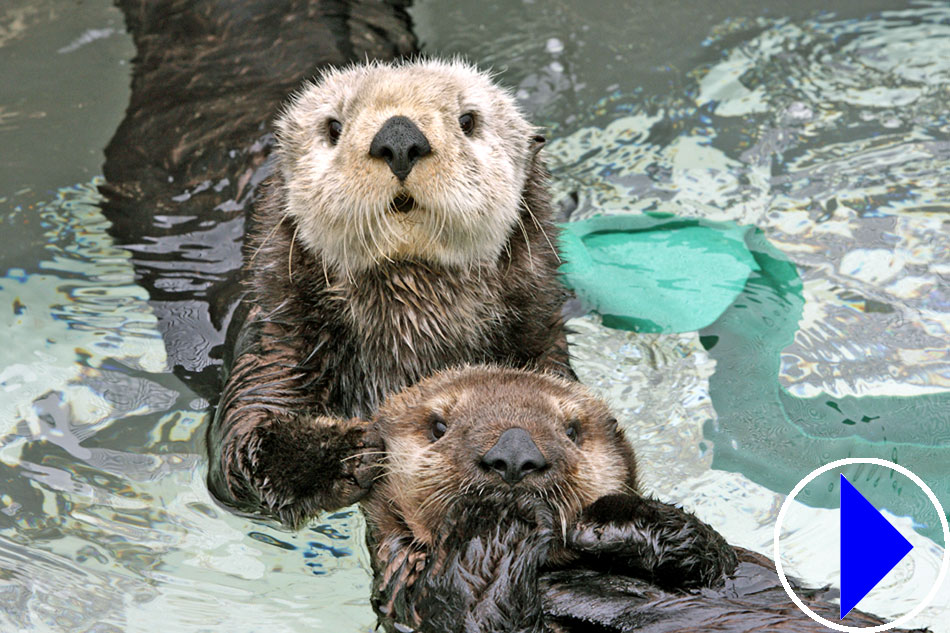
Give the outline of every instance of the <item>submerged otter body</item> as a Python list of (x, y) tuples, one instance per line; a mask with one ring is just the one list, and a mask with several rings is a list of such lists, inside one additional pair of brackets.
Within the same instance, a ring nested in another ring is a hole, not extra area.
[(350, 504), (365, 494), (374, 472), (376, 441), (365, 423), (385, 396), (443, 368), (470, 362), (491, 362), (513, 367), (544, 369), (570, 375), (560, 309), (565, 295), (556, 276), (558, 261), (544, 169), (537, 155), (543, 141), (520, 115), (511, 97), (474, 68), (455, 62), (423, 61), (398, 64), (372, 64), (334, 71), (297, 94), (278, 121), (277, 170), (251, 218), (244, 268), (247, 292), (225, 387), (209, 432), (209, 488), (222, 501), (241, 510), (269, 514), (295, 526), (316, 512)]
[[(718, 533), (685, 511), (637, 494), (634, 453), (605, 405), (576, 382), (510, 369), (475, 367), (440, 373), (388, 399), (375, 420), (386, 449), (383, 475), (363, 502), (374, 569), (373, 606), (388, 631), (453, 631), (505, 633), (747, 631), (818, 633), (826, 629), (806, 616), (788, 598), (768, 558), (729, 545)], [(834, 591), (799, 589), (798, 594), (813, 610), (827, 618), (838, 617)], [(848, 616), (850, 625), (882, 624), (878, 618), (854, 611)]]

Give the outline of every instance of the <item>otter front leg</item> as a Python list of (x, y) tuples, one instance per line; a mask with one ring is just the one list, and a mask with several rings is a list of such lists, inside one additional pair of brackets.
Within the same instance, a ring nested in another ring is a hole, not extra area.
[(305, 375), (299, 368), (298, 350), (301, 346), (273, 324), (254, 322), (254, 311), (242, 327), (234, 346), (237, 353), (213, 420), (207, 432), (209, 460), (208, 486), (211, 491), (222, 503), (242, 511), (276, 517), (288, 526), (295, 527), (322, 510), (333, 510), (356, 502), (368, 492), (376, 471), (381, 444), (370, 423), (355, 419), (347, 420), (322, 415), (314, 389), (308, 386)]
[(598, 567), (603, 566), (615, 571), (627, 571), (650, 579), (660, 585), (672, 588), (714, 586), (722, 583), (724, 577), (735, 570), (737, 563), (735, 551), (716, 531), (693, 515), (672, 505), (637, 495), (617, 494), (603, 497), (588, 507), (569, 535), (569, 547)]
[(359, 501), (369, 490), (376, 475), (380, 443), (370, 424), (359, 419), (341, 420), (325, 417), (304, 416), (298, 417), (258, 416), (246, 429), (238, 429), (224, 443), (209, 476), (209, 488), (223, 503), (248, 511), (273, 516), (289, 527), (298, 528), (308, 519), (321, 511), (333, 510)]
[(308, 519), (321, 511), (334, 510), (357, 502), (368, 492), (375, 477), (380, 444), (369, 423), (357, 419), (341, 420), (324, 417), (297, 417), (293, 418), (275, 418), (257, 427), (252, 437), (243, 447), (244, 466), (265, 510), (290, 527), (299, 528)]

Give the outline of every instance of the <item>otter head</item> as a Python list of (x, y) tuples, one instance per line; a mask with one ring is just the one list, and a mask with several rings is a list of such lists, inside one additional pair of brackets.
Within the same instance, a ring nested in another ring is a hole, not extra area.
[(504, 504), (531, 500), (548, 505), (564, 527), (576, 519), (581, 510), (603, 496), (636, 489), (634, 454), (606, 405), (579, 384), (555, 377), (518, 370), (483, 367), (472, 367), (439, 373), (388, 399), (377, 415), (376, 424), (386, 448), (385, 474), (368, 505), (368, 514), (378, 526), (390, 515), (408, 528), (416, 541), (431, 545), (455, 499), (474, 495)]
[(373, 63), (329, 71), (294, 97), (276, 121), (279, 169), (286, 188), (285, 208), (296, 224), (298, 237), (308, 250), (342, 271), (357, 272), (385, 260), (415, 260), (447, 266), (471, 266), (497, 259), (520, 215), (522, 191), (537, 150), (543, 142), (519, 112), (511, 95), (493, 83), (489, 76), (460, 61), (421, 60), (401, 63)]

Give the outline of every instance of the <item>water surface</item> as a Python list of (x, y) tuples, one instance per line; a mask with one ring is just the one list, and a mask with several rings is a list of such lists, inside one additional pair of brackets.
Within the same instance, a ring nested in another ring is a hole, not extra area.
[[(950, 390), (950, 243), (947, 212), (950, 189), (950, 10), (943, 3), (839, 2), (834, 14), (818, 3), (696, 2), (631, 7), (627, 2), (509, 2), (420, 2), (413, 12), (426, 51), (461, 54), (495, 69), (550, 138), (546, 152), (559, 205), (573, 219), (603, 212), (663, 211), (759, 226), (769, 242), (793, 262), (801, 279), (802, 317), (791, 343), (781, 349), (775, 381), (794, 397), (919, 396)], [(4, 335), (0, 362), (0, 631), (96, 631), (183, 631), (370, 631), (369, 574), (359, 513), (326, 515), (296, 535), (232, 515), (213, 505), (204, 486), (201, 438), (207, 404), (171, 375), (155, 317), (123, 251), (111, 245), (95, 191), (102, 150), (125, 107), (131, 46), (117, 11), (104, 1), (8, 3), (0, 11), (0, 76), (11, 89), (0, 95), (0, 138), (6, 146), (0, 188), (0, 311)], [(769, 419), (762, 419), (761, 436), (725, 439), (709, 388), (719, 362), (697, 334), (635, 334), (603, 327), (595, 314), (572, 320), (577, 373), (615, 406), (638, 449), (646, 488), (663, 498), (684, 502), (738, 544), (770, 553), (772, 526), (784, 493), (735, 467), (724, 471), (716, 459), (770, 436)], [(903, 614), (928, 589), (944, 544), (927, 537), (916, 512), (891, 517), (917, 548), (861, 606), (886, 616)], [(805, 554), (810, 543), (837, 529), (836, 512), (796, 503), (783, 539), (787, 567), (811, 583), (836, 582), (833, 552), (819, 560)], [(950, 423), (944, 414), (925, 432), (906, 419), (903, 436), (944, 448), (950, 444)], [(948, 633), (950, 586), (916, 623)]]

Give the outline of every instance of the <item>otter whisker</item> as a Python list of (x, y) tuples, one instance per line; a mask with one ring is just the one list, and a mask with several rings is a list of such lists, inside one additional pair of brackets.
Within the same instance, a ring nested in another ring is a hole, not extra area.
[[(387, 225), (384, 231), (374, 230), (370, 229), (369, 232), (374, 247), (378, 253), (378, 257), (373, 257), (374, 265), (382, 258), (391, 263), (394, 261), (386, 253), (384, 248), (380, 244), (376, 237), (381, 233), (387, 235), (392, 235), (392, 229), (385, 211), (380, 217), (374, 210), (370, 210), (367, 221), (373, 221), (377, 228), (381, 221)], [(365, 243), (365, 235), (363, 232), (365, 228), (361, 222), (361, 236)], [(369, 245), (367, 242), (364, 247), (369, 251)], [(392, 201), (390, 201), (389, 205), (392, 205)]]
[(419, 506), (418, 510), (420, 514), (429, 514), (431, 509), (431, 514), (444, 515), (446, 511), (449, 499), (443, 493), (439, 492), (432, 495), (428, 498)]
[[(569, 501), (573, 501), (573, 506), (575, 510), (580, 511), (584, 505), (579, 496), (577, 490), (572, 488), (568, 491), (570, 492), (570, 497)], [(592, 495), (595, 496), (600, 496), (598, 495)]]
[[(561, 521), (561, 531), (563, 542), (567, 542), (567, 528), (568, 520), (566, 514), (567, 507), (570, 502), (560, 485), (556, 486), (563, 502), (557, 505), (559, 517)], [(572, 494), (575, 498), (575, 502), (572, 506), (573, 514), (580, 510), (576, 497), (577, 496)]]
[[(358, 243), (362, 251), (370, 254), (374, 266), (378, 264), (378, 258), (373, 254), (365, 235), (365, 227), (361, 217), (355, 221), (357, 230), (357, 237)], [(375, 244), (375, 237), (374, 239), (374, 246)]]
[(329, 288), (331, 285), (329, 278), (326, 259), (326, 255), (321, 255), (321, 260), (326, 287)]
[(532, 256), (530, 242), (526, 228), (521, 218), (519, 216), (518, 220), (518, 224), (520, 227), (525, 240), (526, 248), (527, 248), (529, 264), (533, 271), (535, 263)]
[[(419, 506), (420, 513), (424, 513), (432, 506), (438, 504), (441, 514), (445, 509), (444, 507), (449, 499), (451, 491), (443, 487), (437, 487), (433, 493), (427, 496)], [(432, 481), (440, 481), (444, 479), (439, 478)]]
[(299, 223), (297, 225), (291, 239), (288, 251), (288, 276), (292, 282), (293, 280), (293, 272), (292, 268), (294, 243), (300, 228)]
[(505, 242), (504, 248), (507, 258), (507, 265), (505, 271), (505, 276), (509, 273), (513, 259), (510, 242), (510, 240)]
[(364, 217), (363, 207), (359, 203), (355, 204), (348, 203), (345, 207), (351, 211), (347, 216), (348, 222), (351, 218), (355, 225), (355, 234), (360, 258), (368, 254), (372, 259), (372, 264), (375, 266), (379, 261), (373, 256), (365, 235)]
[(369, 451), (365, 452), (359, 453), (342, 458), (340, 461), (343, 462), (354, 459), (357, 459), (374, 455), (385, 455), (389, 453), (386, 451)]
[[(341, 241), (343, 255), (342, 259), (343, 273), (344, 278), (350, 282), (350, 283), (355, 285), (355, 281), (351, 273), (349, 265), (350, 263), (347, 254), (347, 244), (348, 240), (345, 236)], [(344, 218), (344, 229), (349, 235), (349, 220)]]
[(284, 213), (279, 220), (269, 232), (258, 246), (248, 261), (248, 265), (252, 264), (260, 251), (273, 236), (280, 227), (285, 219), (286, 219), (288, 214)]
[[(385, 225), (385, 229), (381, 231), (381, 235), (389, 236), (393, 236), (393, 215), (389, 214), (384, 214), (381, 219)], [(391, 263), (395, 261), (387, 255), (385, 255), (385, 249), (380, 247), (385, 258)], [(376, 237), (374, 233), (373, 238), (375, 242)]]
[(431, 216), (431, 212), (425, 216), (425, 229), (429, 234), (429, 238), (423, 250), (429, 250), (441, 237), (445, 223), (446, 213), (444, 212), (439, 213), (440, 219), (440, 224), (438, 230), (434, 232), (430, 230)]
[(447, 214), (443, 212), (438, 215), (440, 215), (440, 223), (439, 228), (436, 234), (436, 240), (437, 242), (442, 239), (442, 235), (446, 225)]
[[(391, 476), (395, 472), (387, 465), (382, 463), (378, 465), (379, 467), (379, 471), (380, 475), (387, 477)], [(373, 478), (378, 480), (379, 475)]]
[(523, 196), (521, 198), (523, 206), (547, 242), (558, 263), (561, 263), (560, 256), (543, 227), (531, 210), (530, 207)]

